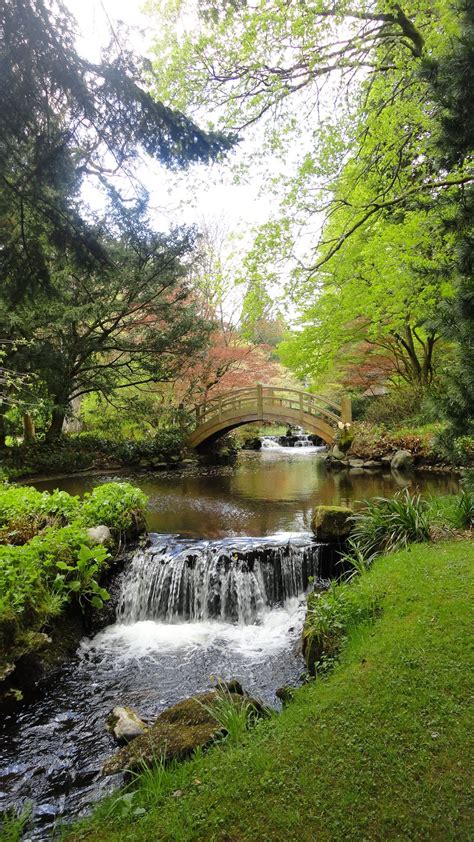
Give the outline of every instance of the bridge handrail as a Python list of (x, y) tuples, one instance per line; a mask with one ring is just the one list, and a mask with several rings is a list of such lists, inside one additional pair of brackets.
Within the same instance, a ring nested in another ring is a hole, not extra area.
[[(318, 395), (290, 387), (266, 384), (257, 384), (253, 387), (244, 387), (226, 392), (219, 396), (213, 397), (196, 405), (195, 409), (198, 422), (202, 422), (218, 413), (223, 413), (233, 406), (240, 406), (250, 400), (255, 403), (260, 393), (262, 404), (267, 400), (276, 401), (287, 401), (290, 405), (297, 402), (291, 396), (298, 395), (298, 405), (301, 410), (305, 410), (305, 402), (308, 414), (313, 415), (315, 410), (320, 414), (336, 423), (340, 421), (343, 413), (343, 407), (334, 401), (329, 400)], [(332, 407), (338, 414), (325, 407)], [(274, 393), (285, 393), (279, 396)]]

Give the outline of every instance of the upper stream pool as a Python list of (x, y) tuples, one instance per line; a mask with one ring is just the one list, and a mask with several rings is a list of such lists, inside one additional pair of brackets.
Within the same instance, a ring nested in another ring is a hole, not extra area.
[(297, 532), (309, 530), (313, 507), (318, 504), (337, 505), (379, 496), (391, 496), (402, 488), (419, 489), (425, 494), (450, 494), (459, 490), (456, 477), (427, 473), (405, 474), (384, 473), (357, 469), (349, 471), (329, 471), (315, 449), (263, 449), (259, 452), (243, 452), (232, 466), (206, 467), (196, 466), (153, 474), (77, 476), (34, 483), (42, 491), (56, 488), (80, 495), (102, 482), (113, 480), (127, 480), (139, 486), (149, 497), (148, 527), (150, 532), (175, 533), (192, 538), (216, 538), (232, 536), (259, 536), (270, 535), (280, 531)]

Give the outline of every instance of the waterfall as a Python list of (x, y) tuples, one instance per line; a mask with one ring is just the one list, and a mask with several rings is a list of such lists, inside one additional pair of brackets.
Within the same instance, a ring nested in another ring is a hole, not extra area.
[(149, 619), (171, 622), (181, 620), (205, 621), (212, 618), (245, 624), (253, 623), (261, 617), (267, 607), (282, 604), (289, 599), (304, 593), (311, 578), (319, 575), (319, 546), (310, 535), (261, 538), (240, 538), (217, 541), (192, 541), (171, 537), (163, 543), (163, 536), (154, 535), (149, 546), (136, 552), (123, 578), (116, 619), (126, 624)]
[(281, 447), (280, 438), (282, 437), (276, 436), (266, 436), (261, 439), (261, 445), (263, 449), (278, 449)]
[(312, 453), (320, 451), (326, 448), (314, 444), (314, 440), (310, 435), (296, 432), (290, 435), (272, 436), (265, 436), (261, 438), (261, 446), (263, 450), (274, 450), (281, 451), (282, 449), (287, 450), (290, 448), (295, 449), (305, 449), (308, 453)]

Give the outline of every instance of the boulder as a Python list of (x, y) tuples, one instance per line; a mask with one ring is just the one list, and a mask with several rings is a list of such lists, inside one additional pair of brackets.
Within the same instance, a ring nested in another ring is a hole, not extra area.
[(118, 706), (113, 708), (112, 712), (107, 719), (107, 728), (113, 735), (117, 742), (121, 744), (127, 743), (146, 732), (147, 726), (131, 708), (127, 707)]
[(390, 466), (392, 470), (405, 470), (413, 467), (414, 461), (413, 455), (409, 451), (405, 450), (398, 450), (394, 455), (391, 460)]
[(91, 527), (87, 529), (87, 533), (92, 542), (96, 544), (105, 544), (112, 540), (112, 535), (110, 529), (105, 525), (99, 525), (95, 527)]
[(345, 453), (341, 450), (337, 444), (333, 446), (331, 454), (335, 459), (340, 460), (344, 459), (345, 457)]
[[(187, 758), (199, 747), (207, 746), (222, 734), (223, 729), (210, 709), (219, 696), (218, 690), (209, 692), (183, 700), (160, 714), (156, 721), (145, 733), (138, 736), (115, 755), (107, 760), (103, 767), (103, 774), (107, 775), (140, 770), (146, 767), (151, 767), (162, 761), (181, 760)], [(264, 711), (260, 703), (244, 694), (230, 692), (227, 688), (226, 697), (235, 704), (240, 706), (251, 702), (257, 712), (262, 715)]]
[(311, 525), (313, 531), (318, 539), (325, 541), (331, 541), (344, 539), (348, 537), (352, 527), (352, 520), (353, 512), (350, 508), (341, 506), (328, 506), (320, 505), (315, 508), (313, 513)]
[(362, 459), (358, 458), (353, 458), (349, 460), (349, 466), (352, 468), (360, 468), (364, 466), (364, 462)]
[(377, 460), (368, 460), (363, 463), (363, 468), (366, 469), (378, 469), (382, 467), (382, 462)]

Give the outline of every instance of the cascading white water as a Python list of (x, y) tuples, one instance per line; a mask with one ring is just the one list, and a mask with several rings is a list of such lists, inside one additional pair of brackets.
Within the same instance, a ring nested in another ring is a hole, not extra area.
[(317, 576), (319, 571), (319, 547), (310, 535), (255, 539), (250, 538), (194, 542), (173, 538), (164, 543), (161, 535), (157, 536), (148, 547), (137, 552), (123, 580), (117, 615), (118, 621), (127, 624), (149, 619), (169, 622), (181, 620), (204, 621), (214, 619), (249, 624), (259, 619), (267, 608), (281, 603), (304, 592), (311, 577)]
[(266, 436), (261, 439), (261, 445), (262, 449), (280, 449), (281, 447), (280, 441), (280, 437), (276, 436)]
[(261, 449), (264, 451), (273, 451), (289, 453), (294, 451), (299, 452), (303, 452), (308, 455), (326, 449), (322, 446), (314, 445), (313, 441), (310, 435), (295, 431), (288, 435), (281, 435), (265, 436), (261, 438)]

